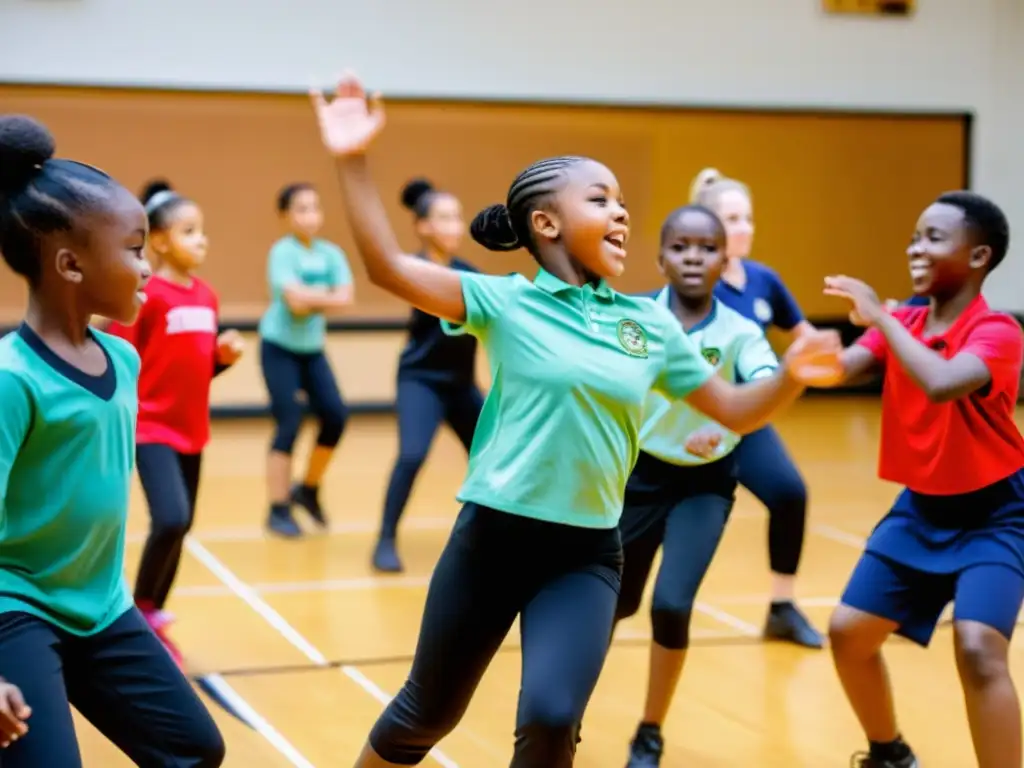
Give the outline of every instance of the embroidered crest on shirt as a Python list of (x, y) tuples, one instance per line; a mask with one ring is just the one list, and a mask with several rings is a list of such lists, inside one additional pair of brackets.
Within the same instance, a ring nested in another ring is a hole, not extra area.
[(621, 319), (617, 325), (617, 334), (620, 344), (627, 353), (633, 356), (646, 358), (648, 354), (648, 342), (646, 332), (637, 322), (629, 319)]
[(717, 348), (711, 347), (701, 349), (702, 354), (709, 364), (716, 367), (721, 361), (721, 351)]
[(755, 315), (760, 322), (766, 324), (771, 322), (773, 318), (773, 313), (771, 305), (764, 299), (759, 297), (754, 300), (753, 305), (753, 310)]

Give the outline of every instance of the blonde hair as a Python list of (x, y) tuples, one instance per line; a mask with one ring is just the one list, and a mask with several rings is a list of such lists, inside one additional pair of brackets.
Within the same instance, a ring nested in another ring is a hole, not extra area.
[(698, 204), (714, 210), (718, 199), (725, 191), (738, 191), (751, 198), (750, 191), (746, 184), (734, 179), (723, 176), (717, 168), (708, 167), (700, 171), (694, 179), (690, 188), (690, 203)]

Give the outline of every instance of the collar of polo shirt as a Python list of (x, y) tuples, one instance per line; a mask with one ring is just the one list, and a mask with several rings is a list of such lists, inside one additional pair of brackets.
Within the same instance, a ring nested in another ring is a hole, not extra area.
[(611, 301), (614, 297), (614, 290), (602, 279), (595, 290), (588, 285), (581, 287), (567, 283), (541, 268), (534, 280), (535, 285), (548, 293), (555, 294), (568, 290), (579, 290), (590, 289), (597, 297)]

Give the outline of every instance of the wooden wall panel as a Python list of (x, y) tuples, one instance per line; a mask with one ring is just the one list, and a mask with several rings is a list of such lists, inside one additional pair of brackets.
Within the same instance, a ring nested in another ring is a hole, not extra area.
[[(522, 167), (541, 157), (564, 153), (587, 154), (605, 162), (620, 176), (635, 224), (628, 271), (616, 284), (622, 290), (644, 290), (658, 284), (654, 261), (658, 229), (665, 214), (684, 201), (691, 177), (707, 164), (747, 181), (754, 189), (757, 222), (756, 257), (779, 269), (811, 317), (836, 316), (838, 307), (819, 293), (823, 274), (842, 271), (871, 280), (884, 295), (900, 296), (910, 290), (903, 250), (918, 212), (939, 192), (963, 185), (966, 120), (957, 116), (892, 116), (418, 102), (390, 103), (388, 128), (372, 154), (374, 172), (403, 245), (415, 248), (409, 218), (396, 202), (400, 187), (412, 175), (425, 175), (462, 197), (468, 213), (504, 198), (508, 183)], [(349, 250), (351, 244), (329, 158), (323, 152), (306, 98), (294, 95), (231, 94), (0, 86), (0, 103), (4, 112), (25, 112), (44, 120), (57, 136), (60, 154), (102, 166), (134, 190), (151, 176), (165, 176), (204, 206), (213, 243), (205, 275), (221, 293), (225, 317), (250, 320), (257, 318), (267, 300), (264, 275), (267, 249), (279, 233), (272, 202), (279, 187), (293, 180), (310, 180), (322, 189), (328, 214), (327, 236)], [(352, 317), (404, 318), (406, 307), (367, 283), (356, 253), (350, 253), (357, 282), (358, 305)], [(534, 269), (526, 254), (489, 254), (468, 241), (463, 254), (484, 270), (499, 273)], [(0, 275), (0, 322), (9, 322), (21, 313), (25, 290), (5, 269)]]

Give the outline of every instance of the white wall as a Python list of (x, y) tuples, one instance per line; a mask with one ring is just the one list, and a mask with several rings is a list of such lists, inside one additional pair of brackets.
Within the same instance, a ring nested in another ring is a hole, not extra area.
[[(471, 0), (175, 0), (0, 0), (0, 80), (12, 81), (304, 90), (315, 77), (323, 84), (339, 69), (351, 65), (374, 87), (398, 95), (538, 98), (718, 104), (972, 110), (977, 116), (974, 152), (974, 187), (1003, 203), (1024, 239), (1024, 199), (1016, 192), (1024, 183), (1024, 153), (1017, 138), (1024, 133), (1024, 11), (1019, 0), (922, 0), (912, 20), (825, 16), (816, 0), (519, 0), (504, 3)], [(1001, 307), (1024, 310), (1024, 253), (1017, 254), (990, 287), (990, 298)], [(879, 179), (880, 190), (900, 179)]]

